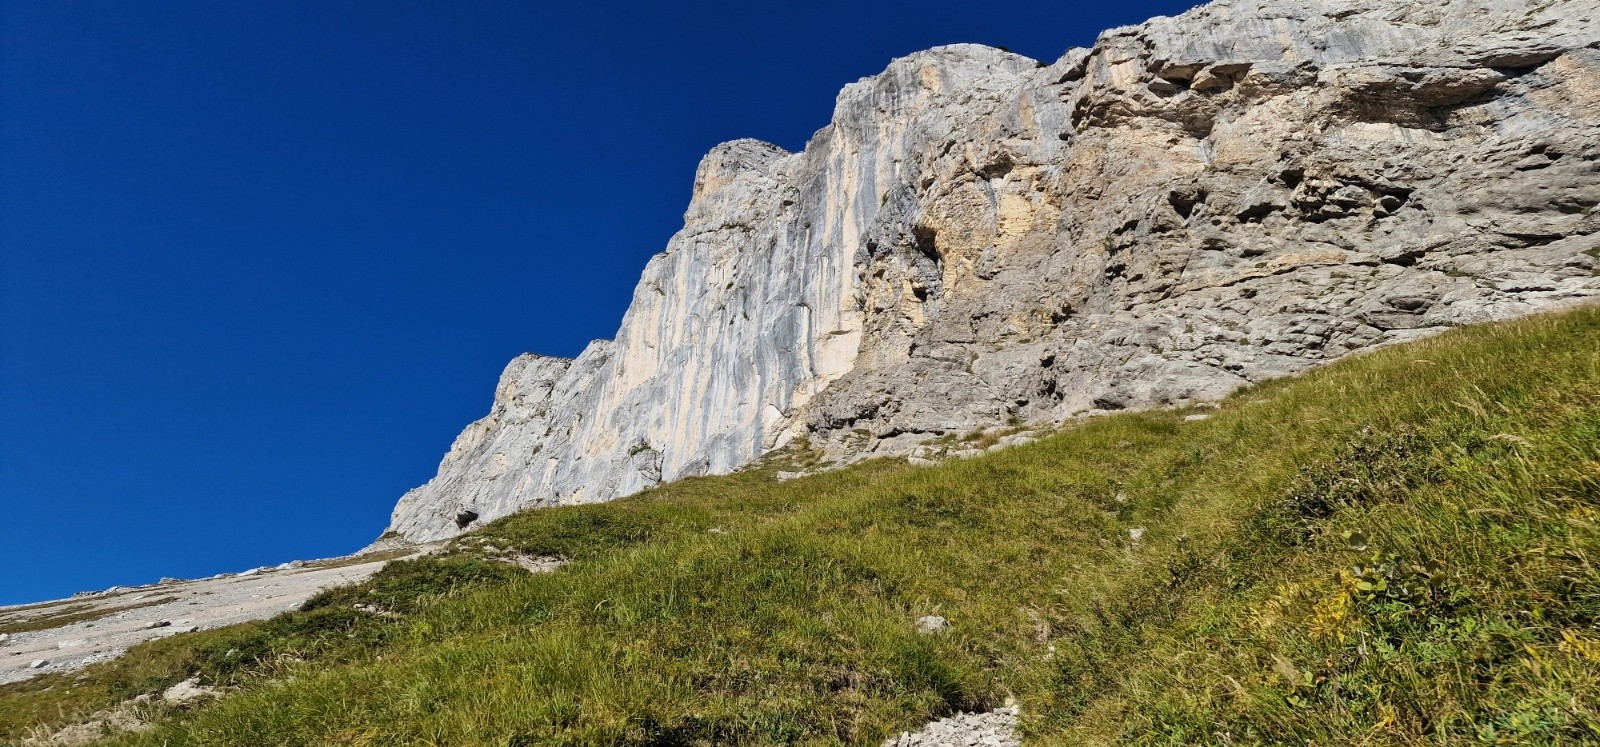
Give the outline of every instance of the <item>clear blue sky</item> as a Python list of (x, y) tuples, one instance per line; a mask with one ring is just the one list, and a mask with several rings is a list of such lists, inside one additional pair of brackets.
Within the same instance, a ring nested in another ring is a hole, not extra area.
[(718, 141), (755, 136), (794, 150), (827, 121), (840, 86), (881, 70), (891, 58), (937, 44), (979, 41), (1050, 61), (1106, 28), (1188, 8), (1184, 0), (1103, 3), (922, 0), (818, 3), (224, 2), (6, 0), (0, 17), (0, 604), (354, 551), (379, 533), (397, 496), (429, 478), (456, 432), (486, 411), (500, 367), (520, 351), (574, 356), (589, 339), (613, 335), (640, 269), (679, 225), (698, 158)]

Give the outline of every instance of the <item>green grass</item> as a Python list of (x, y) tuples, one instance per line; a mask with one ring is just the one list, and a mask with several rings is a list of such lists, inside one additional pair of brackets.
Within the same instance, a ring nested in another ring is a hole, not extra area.
[[(1591, 309), (1460, 331), (1373, 353), (1234, 395), (1205, 421), (1183, 422), (1187, 410), (1096, 417), (1031, 445), (922, 470), (886, 460), (781, 483), (767, 470), (689, 480), (610, 504), (533, 511), (490, 524), (442, 557), (396, 562), (364, 586), (327, 593), (278, 620), (157, 642), (83, 674), (0, 688), (0, 735), (75, 715), (191, 675), (237, 689), (223, 701), (163, 714), (152, 731), (109, 739), (124, 745), (869, 744), (943, 714), (1018, 699), (1028, 738), (1038, 744), (1253, 745), (1558, 745), (1600, 742), (1600, 310)], [(502, 550), (571, 559), (560, 571), (536, 576), (481, 557), (480, 538)], [(944, 634), (917, 635), (914, 620), (941, 614), (953, 624)]]

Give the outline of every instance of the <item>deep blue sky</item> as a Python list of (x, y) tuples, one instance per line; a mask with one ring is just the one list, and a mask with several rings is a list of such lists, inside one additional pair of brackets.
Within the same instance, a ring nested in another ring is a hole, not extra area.
[(500, 367), (523, 350), (568, 356), (615, 330), (641, 268), (679, 225), (698, 158), (718, 141), (755, 136), (794, 150), (827, 121), (838, 89), (906, 53), (942, 43), (984, 42), (1050, 61), (1106, 28), (1188, 8), (1184, 0), (1109, 3), (1037, 2), (602, 3), (221, 2), (5, 0), (0, 68), (0, 604), (355, 551), (381, 531), (397, 496), (429, 478), (456, 432), (486, 411)]

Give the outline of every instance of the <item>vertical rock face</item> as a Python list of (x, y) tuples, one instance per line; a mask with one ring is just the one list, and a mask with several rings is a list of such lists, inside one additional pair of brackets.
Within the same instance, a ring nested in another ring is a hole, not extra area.
[(646, 268), (615, 340), (595, 342), (574, 361), (523, 355), (505, 370), (490, 414), (461, 433), (433, 480), (402, 498), (389, 528), (413, 540), (448, 537), (465, 510), (489, 520), (525, 507), (608, 500), (678, 477), (731, 471), (802, 435), (837, 459), (908, 452), (929, 438), (1008, 420), (1053, 421), (1089, 412), (1213, 399), (1244, 383), (1294, 372), (1366, 347), (1600, 296), (1595, 253), (1600, 232), (1600, 0), (1392, 2), (1217, 2), (1178, 16), (1113, 30), (1050, 65), (979, 45), (944, 46), (894, 61), (884, 73), (844, 87), (830, 123), (796, 155), (750, 139), (717, 146), (700, 164), (684, 227)]

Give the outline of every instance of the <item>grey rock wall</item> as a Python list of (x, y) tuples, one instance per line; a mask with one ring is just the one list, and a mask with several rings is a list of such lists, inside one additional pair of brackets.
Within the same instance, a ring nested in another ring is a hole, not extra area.
[(400, 499), (390, 529), (417, 541), (456, 533), (455, 516), (469, 510), (485, 521), (525, 507), (609, 500), (679, 477), (730, 472), (803, 435), (837, 460), (910, 452), (933, 437), (1016, 419), (1048, 423), (1092, 412), (1210, 400), (1246, 383), (1292, 373), (1367, 347), (1600, 297), (1600, 233), (1600, 0), (1274, 1), (1214, 2), (1179, 16), (1112, 30), (1050, 65), (984, 46), (958, 45), (919, 52), (841, 90), (832, 120), (799, 154), (748, 139), (717, 146), (700, 164), (684, 227), (647, 266), (615, 340), (596, 342), (574, 361), (523, 355), (506, 369), (489, 415), (460, 434), (433, 480)]

